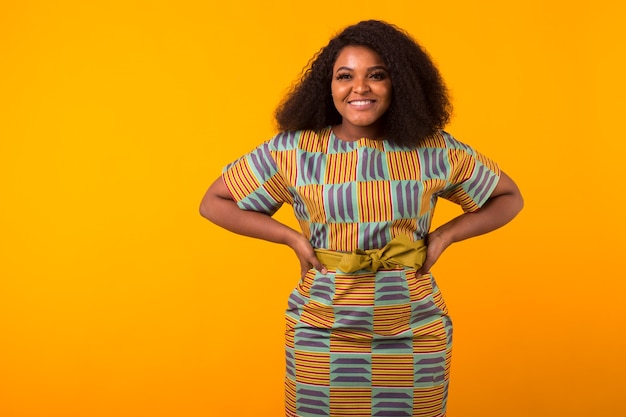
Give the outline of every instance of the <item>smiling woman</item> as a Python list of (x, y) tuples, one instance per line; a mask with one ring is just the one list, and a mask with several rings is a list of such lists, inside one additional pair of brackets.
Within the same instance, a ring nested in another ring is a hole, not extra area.
[(384, 62), (377, 53), (365, 47), (357, 46), (346, 46), (337, 57), (334, 67), (334, 76), (331, 85), (334, 106), (342, 117), (342, 124), (335, 129), (335, 134), (345, 140), (357, 140), (364, 137), (379, 138), (383, 136), (384, 132), (381, 119), (389, 107), (392, 94), (392, 84)]
[[(452, 243), (494, 230), (511, 220), (522, 207), (522, 198), (515, 184), (495, 163), (441, 129), (448, 118), (448, 101), (444, 86), (434, 65), (412, 39), (390, 24), (368, 20), (347, 28), (322, 49), (299, 83), (277, 111), (277, 120), (282, 132), (228, 166), (208, 190), (200, 206), (202, 216), (233, 232), (290, 246), (301, 264), (300, 280), (288, 299), (286, 341), (285, 411), (287, 416), (445, 416), (446, 410), (453, 327), (445, 304), (430, 269), (445, 249)], [(432, 215), (439, 196), (459, 204), (465, 213), (430, 232)], [(298, 232), (271, 218), (283, 203), (291, 204), (302, 230)]]
[(335, 73), (341, 65), (337, 64), (338, 57), (347, 58), (348, 52), (369, 50), (374, 56), (369, 57), (374, 66), (381, 66), (385, 73), (374, 72), (370, 75), (375, 79), (386, 73), (392, 85), (393, 91), (387, 111), (381, 115), (377, 123), (385, 133), (385, 139), (400, 145), (415, 146), (422, 140), (436, 133), (445, 126), (449, 119), (451, 107), (446, 88), (439, 72), (426, 52), (407, 34), (392, 25), (384, 24), (378, 21), (365, 21), (347, 28), (330, 41), (328, 45), (321, 49), (298, 83), (287, 96), (276, 112), (276, 118), (279, 130), (286, 131), (307, 129), (312, 130), (319, 130), (329, 126), (341, 126), (343, 118), (331, 94), (332, 85), (337, 83)]

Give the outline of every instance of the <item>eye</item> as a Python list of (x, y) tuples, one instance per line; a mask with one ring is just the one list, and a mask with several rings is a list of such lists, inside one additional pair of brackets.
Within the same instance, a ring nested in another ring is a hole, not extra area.
[(370, 74), (370, 78), (371, 78), (375, 80), (383, 80), (387, 78), (387, 74), (383, 71), (377, 71)]
[(336, 79), (339, 80), (347, 80), (351, 78), (351, 75), (348, 73), (340, 73), (336, 75)]

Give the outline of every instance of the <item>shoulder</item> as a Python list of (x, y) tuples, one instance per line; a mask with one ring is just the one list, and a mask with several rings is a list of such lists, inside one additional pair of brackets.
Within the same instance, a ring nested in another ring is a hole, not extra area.
[(445, 142), (445, 147), (449, 149), (460, 150), (472, 153), (474, 152), (473, 148), (465, 143), (457, 139), (449, 133), (445, 131), (441, 130), (440, 133), (441, 136)]
[(310, 151), (320, 151), (325, 148), (329, 138), (330, 132), (329, 128), (318, 131), (310, 130), (286, 131), (280, 132), (266, 142), (269, 151), (289, 151), (299, 149)]
[(388, 142), (386, 147), (391, 150), (400, 150), (421, 152), (438, 150), (442, 151), (449, 150), (458, 150), (472, 152), (473, 150), (470, 146), (456, 139), (453, 135), (446, 131), (440, 129), (440, 131), (421, 140), (416, 147), (408, 147)]
[(303, 131), (283, 131), (278, 133), (266, 142), (267, 147), (271, 150), (276, 151), (290, 150), (295, 148), (297, 145), (302, 132)]

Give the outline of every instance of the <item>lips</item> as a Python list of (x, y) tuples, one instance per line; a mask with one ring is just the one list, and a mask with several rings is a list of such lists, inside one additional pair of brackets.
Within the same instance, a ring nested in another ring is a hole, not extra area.
[(365, 99), (367, 100), (360, 99), (362, 100), (356, 100), (348, 101), (348, 102), (351, 106), (359, 109), (363, 109), (371, 107), (376, 101), (377, 100)]

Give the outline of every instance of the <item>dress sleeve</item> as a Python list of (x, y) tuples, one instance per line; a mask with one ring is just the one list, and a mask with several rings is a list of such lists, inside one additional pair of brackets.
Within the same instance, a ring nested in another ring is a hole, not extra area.
[(226, 186), (240, 209), (261, 212), (272, 216), (284, 203), (290, 201), (288, 188), (282, 176), (272, 155), (268, 141), (247, 154), (223, 168), (222, 177)]
[(448, 158), (450, 165), (450, 174), (445, 189), (440, 193), (441, 197), (461, 206), (464, 212), (472, 212), (478, 210), (487, 201), (497, 184), (501, 173), (500, 169), (496, 163), (467, 145), (458, 141), (444, 131), (444, 136), (448, 145)]

